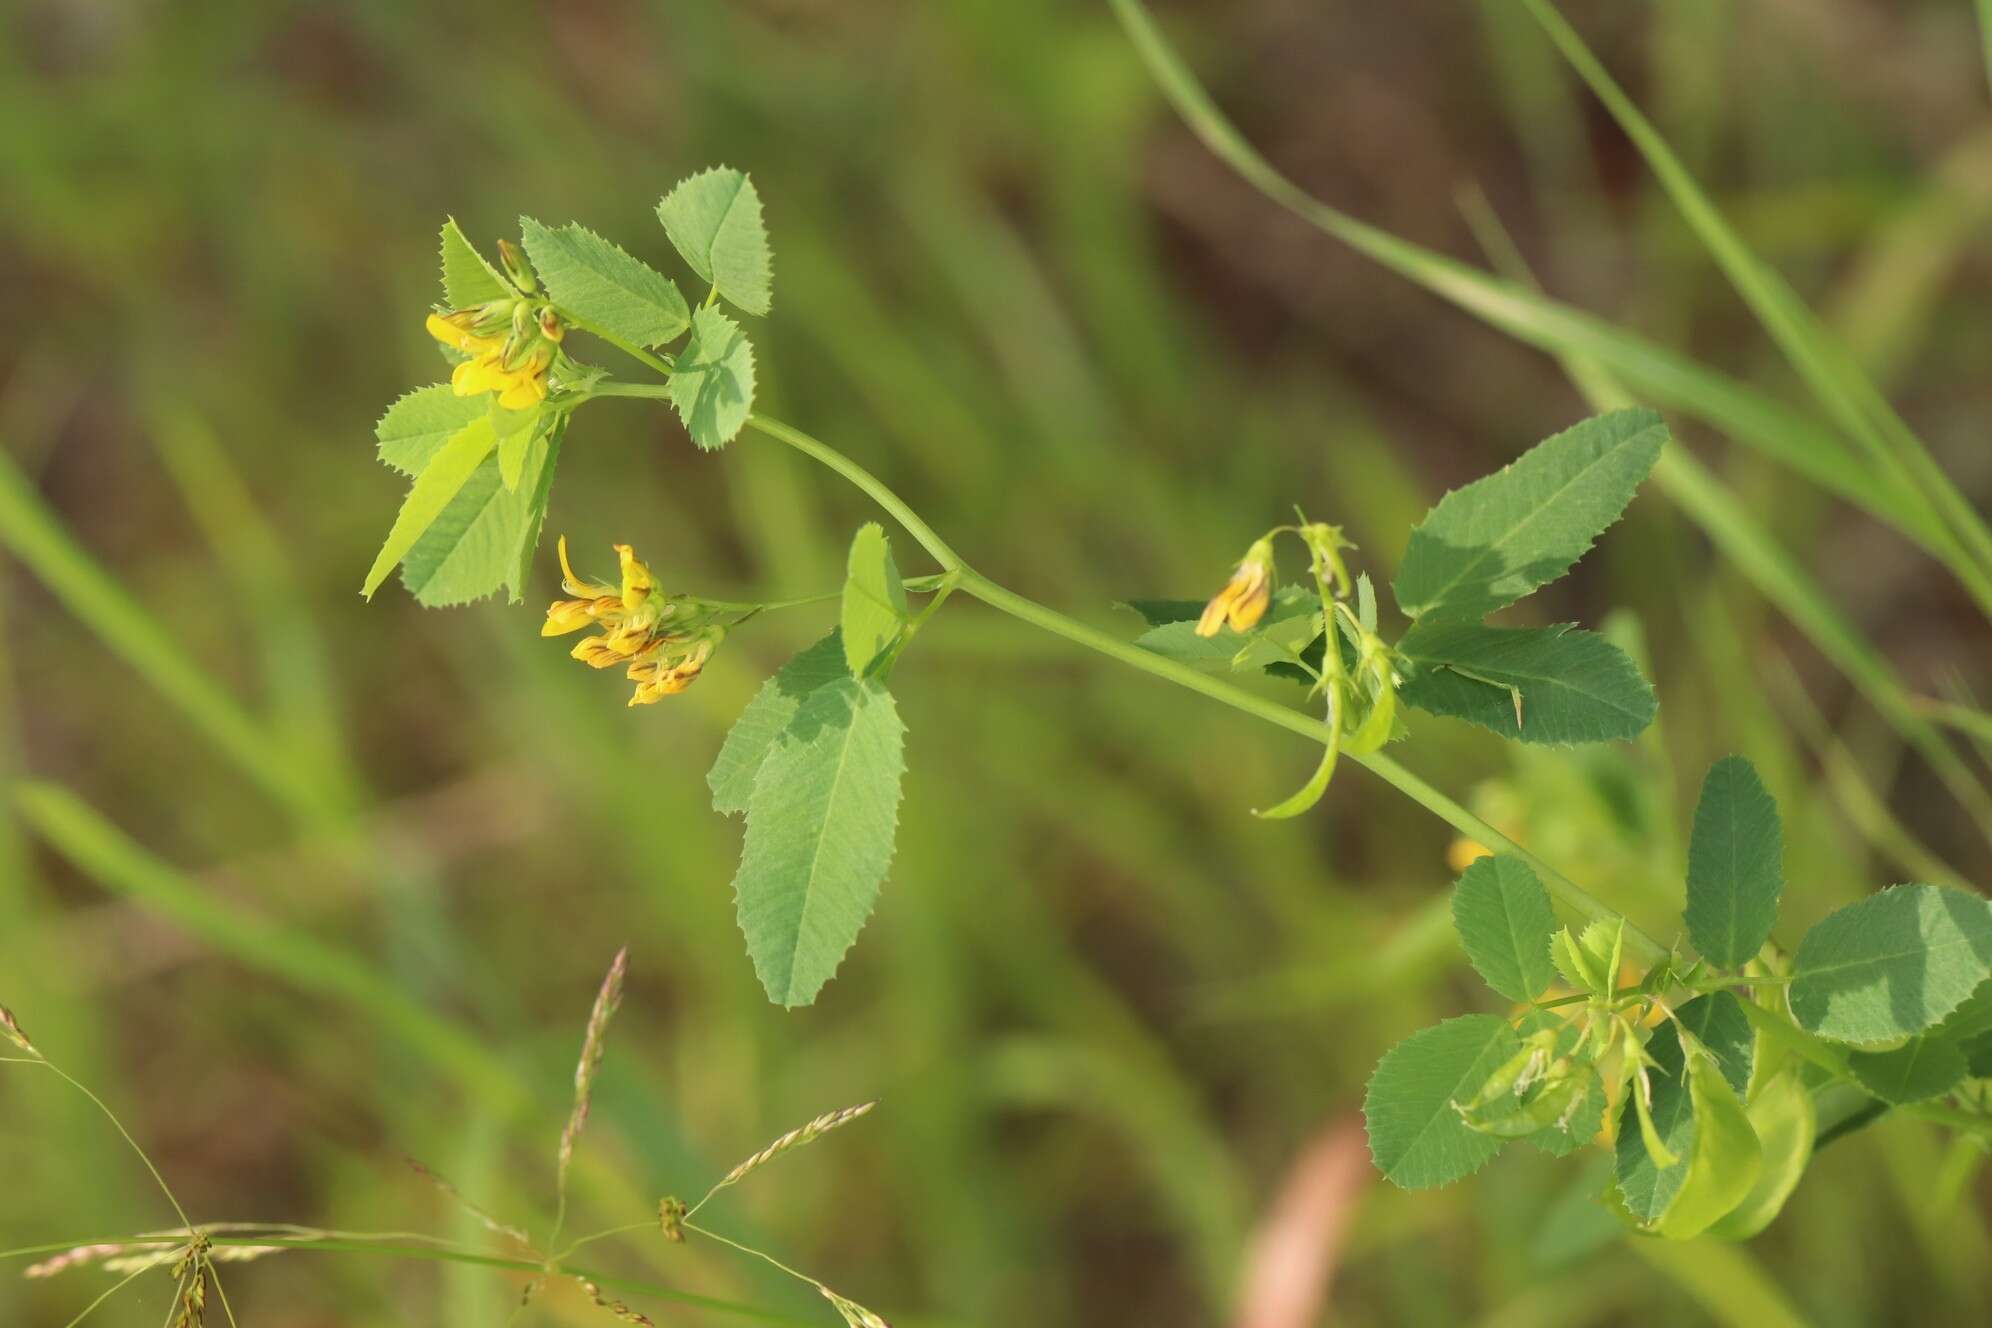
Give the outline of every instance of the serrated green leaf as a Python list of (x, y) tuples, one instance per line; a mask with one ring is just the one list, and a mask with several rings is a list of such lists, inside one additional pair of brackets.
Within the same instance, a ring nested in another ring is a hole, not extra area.
[(674, 283), (610, 241), (575, 223), (553, 230), (529, 218), (521, 218), (524, 245), (539, 278), (557, 307), (589, 325), (639, 346), (662, 346), (674, 340), (690, 326), (692, 314)]
[[(1656, 1064), (1647, 1071), (1652, 1090), (1650, 1116), (1661, 1143), (1680, 1160), (1664, 1169), (1655, 1165), (1636, 1125), (1634, 1102), (1627, 1101), (1616, 1145), (1618, 1192), (1634, 1220), (1647, 1227), (1659, 1220), (1687, 1182), (1697, 1147), (1694, 1096), (1684, 1070), (1686, 1060), (1675, 1023), (1670, 1021), (1657, 1029), (1645, 1048)], [(1694, 998), (1674, 1012), (1678, 1021), (1715, 1056), (1723, 1075), (1736, 1093), (1747, 1089), (1753, 1056), (1752, 1027), (1733, 994), (1717, 992)], [(1630, 1091), (1640, 1092), (1636, 1076)]]
[(447, 383), (414, 389), (394, 401), (375, 426), (379, 460), (404, 474), (419, 474), (450, 439), (475, 420), (489, 413), (490, 396), (461, 397)]
[[(1195, 627), (1204, 605), (1188, 601), (1156, 600), (1127, 601), (1124, 605), (1155, 625), (1134, 640), (1137, 646), (1188, 665), (1213, 672), (1230, 672), (1237, 656), (1258, 634), (1298, 616), (1319, 614), (1319, 597), (1315, 589), (1288, 585), (1276, 591), (1264, 620), (1250, 632), (1241, 635), (1228, 629), (1209, 639), (1195, 634)], [(1186, 607), (1188, 612), (1181, 617), (1172, 616)]]
[(503, 483), (498, 456), (488, 456), (408, 552), (401, 565), (402, 583), (419, 602), (430, 608), (470, 603), (509, 587), (515, 603), (522, 596), (524, 544), (537, 541), (541, 491), (550, 478), (551, 448), (546, 434), (531, 429), (522, 433), (527, 443), (521, 458), (522, 482), (510, 489)]
[(758, 773), (774, 743), (788, 728), (806, 697), (826, 685), (849, 677), (838, 630), (795, 655), (764, 683), (729, 730), (707, 779), (715, 809), (726, 815), (746, 812)]
[(1690, 1240), (1736, 1209), (1752, 1191), (1762, 1171), (1761, 1146), (1737, 1093), (1721, 1071), (1705, 1057), (1697, 1057), (1688, 1065), (1688, 1084), (1695, 1126), (1694, 1153), (1684, 1163), (1687, 1175), (1664, 1212), (1653, 1223), (1654, 1233), (1674, 1240)]
[(1797, 950), (1789, 999), (1793, 1015), (1804, 1029), (1834, 1040), (1857, 1043), (1885, 1041), (1916, 1034), (1934, 1026), (1959, 1007), (1992, 972), (1992, 901), (1960, 890), (1924, 884), (1898, 885), (1831, 914), (1806, 933)]
[(771, 256), (757, 191), (747, 174), (721, 166), (702, 172), (679, 183), (660, 203), (657, 212), (674, 246), (699, 276), (717, 288), (720, 296), (748, 314), (763, 315), (769, 311), (771, 296)]
[(1811, 1156), (1816, 1132), (1816, 1111), (1811, 1094), (1795, 1069), (1764, 1082), (1745, 1109), (1760, 1146), (1761, 1165), (1755, 1184), (1735, 1208), (1708, 1228), (1709, 1235), (1728, 1240), (1745, 1240), (1761, 1232), (1776, 1218), (1801, 1179)]
[(1447, 1185), (1472, 1174), (1499, 1150), (1502, 1140), (1467, 1128), (1454, 1104), (1468, 1101), (1493, 1072), (1520, 1049), (1520, 1039), (1504, 1019), (1490, 1015), (1469, 1015), (1448, 1020), (1409, 1036), (1386, 1053), (1369, 1081), (1363, 1105), (1372, 1159), (1383, 1177), (1408, 1190)]
[(368, 599), (448, 506), (495, 447), (496, 439), (489, 415), (468, 424), (445, 444), (416, 478), (383, 545), (366, 576), (361, 594)]
[(1548, 894), (1526, 862), (1509, 854), (1480, 858), (1460, 877), (1452, 898), (1453, 921), (1472, 966), (1495, 992), (1517, 1003), (1537, 999), (1555, 976), (1549, 946), (1558, 926)]
[(1874, 1097), (1896, 1106), (1924, 1101), (1950, 1091), (1966, 1078), (1969, 1070), (1966, 1055), (1958, 1043), (1931, 1035), (1913, 1039), (1902, 1047), (1880, 1052), (1852, 1051), (1848, 1056), (1849, 1067), (1857, 1081)]
[(1593, 963), (1568, 927), (1563, 927), (1553, 937), (1551, 943), (1551, 961), (1557, 972), (1576, 990), (1598, 995), (1610, 994), (1600, 968)]
[(1142, 598), (1123, 601), (1116, 605), (1139, 615), (1150, 628), (1175, 623), (1194, 623), (1201, 615), (1204, 605), (1201, 601), (1155, 598)]
[(1695, 950), (1712, 963), (1734, 969), (1750, 961), (1770, 937), (1783, 887), (1781, 824), (1776, 803), (1750, 763), (1738, 755), (1715, 762), (1705, 778), (1694, 817), (1689, 853), (1685, 922)]
[(1649, 410), (1627, 410), (1593, 417), (1537, 445), (1504, 469), (1446, 495), (1414, 530), (1393, 589), (1403, 612), (1416, 620), (1477, 620), (1564, 574), (1622, 513), (1657, 459), (1669, 432), (1658, 415)]
[(744, 425), (753, 404), (755, 367), (751, 346), (743, 331), (716, 309), (702, 306), (694, 316), (691, 337), (679, 353), (669, 384), (670, 399), (697, 446), (712, 451), (732, 440)]
[(1555, 745), (1631, 739), (1644, 730), (1657, 712), (1656, 696), (1631, 659), (1601, 636), (1566, 625), (1535, 629), (1497, 628), (1474, 623), (1420, 623), (1404, 636), (1398, 648), (1409, 669), (1399, 697), (1408, 704), (1434, 714), (1460, 718), (1522, 741)]
[(903, 765), (903, 728), (890, 695), (877, 682), (844, 677), (810, 692), (761, 764), (748, 805), (746, 834), (735, 889), (739, 922), (758, 975), (773, 1002), (788, 1007), (810, 1004), (835, 971), (871, 912), (892, 854)]
[(441, 248), (442, 279), (447, 306), (459, 309), (514, 295), (513, 289), (497, 270), (468, 241), (452, 217), (443, 224), (440, 238)]
[(846, 662), (853, 677), (863, 677), (878, 659), (892, 648), (910, 619), (907, 597), (882, 527), (876, 522), (863, 525), (854, 537), (847, 560), (847, 578), (842, 593), (840, 627)]
[(497, 441), (496, 452), (501, 480), (507, 490), (516, 490), (519, 486), (529, 446), (543, 435), (542, 405), (535, 405), (525, 410), (509, 410), (493, 404), (492, 419)]

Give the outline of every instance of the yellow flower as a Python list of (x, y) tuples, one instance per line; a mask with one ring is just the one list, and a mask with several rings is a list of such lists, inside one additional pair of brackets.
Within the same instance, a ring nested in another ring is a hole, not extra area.
[(1216, 636), (1226, 622), (1237, 632), (1248, 631), (1260, 621), (1270, 605), (1274, 575), (1272, 544), (1270, 538), (1262, 538), (1254, 543), (1237, 566), (1225, 587), (1209, 601), (1195, 628), (1196, 635), (1207, 638)]
[(695, 598), (657, 593), (653, 574), (628, 545), (616, 545), (620, 566), (621, 586), (586, 580), (572, 570), (563, 535), (558, 544), (564, 588), (572, 598), (553, 601), (541, 630), (542, 636), (557, 636), (593, 627), (601, 630), (575, 644), (570, 657), (600, 670), (626, 664), (626, 677), (638, 684), (630, 705), (648, 704), (686, 689), (697, 677), (725, 635), (723, 626), (711, 620), (711, 608)]
[(564, 337), (564, 328), (551, 306), (533, 306), (521, 299), (501, 299), (470, 308), (429, 315), (424, 326), (440, 342), (469, 356), (452, 374), (452, 387), (458, 397), (497, 391), (500, 405), (510, 411), (528, 408), (545, 399), (548, 393), (547, 373), (554, 362), (557, 346)]

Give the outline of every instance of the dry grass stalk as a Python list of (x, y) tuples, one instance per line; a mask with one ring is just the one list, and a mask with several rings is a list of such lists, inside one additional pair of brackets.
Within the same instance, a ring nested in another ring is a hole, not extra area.
[(534, 1248), (530, 1239), (521, 1229), (504, 1223), (462, 1194), (448, 1179), (414, 1158), (410, 1157), (404, 1159), (412, 1169), (489, 1231), (508, 1238), (528, 1249)]
[(618, 951), (598, 992), (588, 1023), (576, 1072), (574, 1105), (560, 1141), (557, 1166), (558, 1191), (563, 1195), (576, 1141), (587, 1121), (590, 1109), (593, 1079), (604, 1053), (607, 1028), (622, 999), (628, 952), (626, 946)]
[(606, 1310), (624, 1322), (642, 1325), (646, 1328), (655, 1328), (654, 1321), (623, 1302), (606, 1297), (601, 1287), (592, 1281), (582, 1280), (581, 1284), (597, 1306)]
[(827, 1287), (819, 1285), (819, 1289), (823, 1296), (830, 1301), (844, 1319), (849, 1328), (891, 1328), (890, 1324), (876, 1313), (840, 1295)]
[(10, 1042), (24, 1052), (39, 1059), (41, 1054), (25, 1033), (14, 1014), (4, 1006), (0, 1004), (0, 1030)]
[(826, 1134), (866, 1115), (876, 1106), (876, 1101), (823, 1114), (804, 1125), (781, 1136), (762, 1150), (739, 1164), (713, 1187), (714, 1191), (730, 1186), (782, 1154), (805, 1146)]

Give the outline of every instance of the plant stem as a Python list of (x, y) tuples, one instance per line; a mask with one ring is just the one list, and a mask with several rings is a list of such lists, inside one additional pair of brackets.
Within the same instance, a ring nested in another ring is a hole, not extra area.
[[(959, 575), (958, 590), (1026, 623), (1316, 742), (1326, 743), (1330, 731), (1324, 722), (1264, 698), (1232, 683), (1153, 653), (1069, 617), (974, 572), (911, 508), (881, 481), (836, 449), (782, 422), (757, 413), (748, 425), (825, 465), (872, 498), (944, 567)], [(1588, 920), (1617, 921), (1621, 916), (1576, 883), (1383, 753), (1351, 757), (1459, 832), (1490, 848), (1512, 853), (1530, 864), (1565, 905)], [(1663, 945), (1628, 921), (1625, 940), (1636, 957), (1649, 966), (1667, 954)]]
[(764, 415), (751, 414), (746, 422), (748, 426), (805, 454), (834, 471), (865, 493), (900, 524), (946, 571), (962, 572), (965, 579), (976, 579), (964, 562), (928, 524), (882, 482), (838, 451), (793, 427)]

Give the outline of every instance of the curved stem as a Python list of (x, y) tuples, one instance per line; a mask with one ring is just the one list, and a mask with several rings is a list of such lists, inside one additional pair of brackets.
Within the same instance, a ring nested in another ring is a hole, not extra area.
[[(748, 425), (825, 465), (872, 498), (944, 567), (958, 575), (958, 590), (1026, 623), (1318, 743), (1326, 743), (1330, 731), (1322, 721), (1262, 697), (1227, 680), (1201, 672), (1085, 624), (1015, 592), (969, 569), (957, 554), (885, 484), (838, 450), (778, 420), (756, 413)], [(1622, 916), (1553, 867), (1381, 752), (1351, 758), (1463, 834), (1490, 848), (1514, 854), (1530, 864), (1564, 905), (1588, 920), (1616, 921)], [(1628, 921), (1625, 940), (1630, 950), (1650, 967), (1668, 952), (1654, 938)]]
[(962, 559), (901, 499), (869, 472), (834, 449), (805, 433), (779, 421), (760, 414), (751, 414), (746, 422), (748, 426), (809, 456), (837, 473), (869, 496), (909, 533), (945, 571), (957, 571), (972, 577)]

